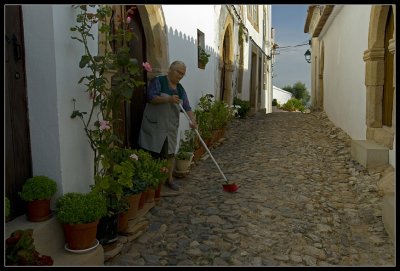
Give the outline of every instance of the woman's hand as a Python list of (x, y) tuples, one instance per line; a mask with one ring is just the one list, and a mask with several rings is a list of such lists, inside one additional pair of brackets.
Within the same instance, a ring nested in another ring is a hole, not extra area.
[(171, 96), (170, 96), (168, 100), (170, 104), (171, 103), (178, 104), (180, 102), (179, 97), (178, 95), (173, 95)]
[(190, 124), (189, 124), (191, 128), (196, 129), (197, 129), (197, 125), (198, 127), (196, 120), (192, 119), (191, 118)]

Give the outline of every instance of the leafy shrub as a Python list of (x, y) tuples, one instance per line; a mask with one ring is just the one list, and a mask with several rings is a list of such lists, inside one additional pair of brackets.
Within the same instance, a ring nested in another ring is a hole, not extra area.
[(133, 165), (135, 173), (132, 180), (134, 182), (132, 186), (139, 185), (140, 187), (136, 186), (135, 189), (140, 189), (142, 185), (138, 180), (144, 181), (146, 184), (146, 188), (150, 186), (150, 187), (155, 188), (161, 183), (165, 181), (168, 176), (167, 159), (156, 159), (151, 156), (151, 154), (143, 150), (131, 150), (130, 160)]
[(102, 194), (98, 193), (92, 192), (86, 193), (70, 192), (65, 194), (59, 198), (56, 203), (56, 216), (61, 223), (66, 224), (71, 224), (90, 223), (95, 221), (107, 215), (107, 206), (106, 197)]
[(245, 101), (240, 99), (236, 97), (235, 97), (233, 101), (233, 105), (235, 106), (238, 111), (238, 114), (237, 114), (239, 118), (245, 118), (250, 110), (250, 103), (249, 101)]
[(22, 188), (22, 190), (18, 193), (21, 198), (25, 201), (43, 200), (51, 198), (57, 191), (57, 183), (53, 180), (45, 176), (34, 176), (26, 181)]
[(213, 102), (209, 111), (212, 117), (211, 118), (211, 129), (214, 130), (221, 129), (227, 126), (229, 122), (232, 118), (232, 113), (231, 109), (228, 104), (223, 101), (216, 101), (214, 102)]
[(186, 130), (184, 133), (185, 137), (180, 139), (180, 144), (178, 152), (175, 157), (176, 159), (181, 160), (190, 160), (193, 155), (193, 153), (195, 150), (196, 145), (195, 141), (196, 137), (194, 130), (190, 129), (191, 130)]
[(303, 112), (305, 108), (302, 104), (302, 101), (299, 100), (295, 98), (291, 98), (284, 104), (283, 104), (281, 108), (284, 110), (289, 111), (299, 111)]
[(272, 106), (277, 106), (277, 99), (273, 99), (272, 102)]

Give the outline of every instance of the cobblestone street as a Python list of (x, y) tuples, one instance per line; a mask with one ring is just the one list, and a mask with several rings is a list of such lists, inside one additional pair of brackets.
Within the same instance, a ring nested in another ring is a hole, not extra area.
[(120, 254), (105, 262), (105, 266), (334, 266), (395, 266), (395, 246), (384, 229), (381, 211), (382, 198), (378, 195), (377, 184), (382, 168), (368, 171), (351, 158), (350, 149), (351, 139), (343, 131), (332, 124), (323, 112), (312, 112), (308, 114), (284, 112), (277, 112), (269, 114), (258, 113), (252, 117), (233, 120), (226, 131), (224, 141), (211, 152), (229, 181), (241, 186), (235, 194), (222, 191), (223, 178), (210, 158), (198, 161), (187, 176), (177, 181), (181, 188), (177, 196), (163, 197), (144, 217), (150, 222), (147, 231), (131, 242), (125, 243)]

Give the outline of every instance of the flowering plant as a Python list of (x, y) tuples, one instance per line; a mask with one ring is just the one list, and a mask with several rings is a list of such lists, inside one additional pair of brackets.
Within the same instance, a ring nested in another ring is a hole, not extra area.
[[(87, 91), (91, 100), (91, 105), (89, 113), (75, 109), (76, 100), (72, 99), (74, 108), (71, 118), (79, 117), (83, 124), (90, 146), (94, 153), (94, 168), (95, 184), (92, 189), (110, 196), (110, 202), (120, 201), (124, 188), (130, 188), (132, 184), (131, 180), (134, 173), (134, 169), (130, 162), (120, 158), (124, 156), (123, 141), (120, 130), (123, 125), (121, 116), (121, 103), (130, 102), (135, 88), (145, 83), (137, 78), (143, 72), (140, 66), (130, 59), (129, 41), (133, 38), (133, 32), (129, 29), (130, 17), (114, 21), (118, 29), (111, 29), (112, 25), (106, 23), (107, 18), (111, 18), (112, 10), (110, 6), (99, 6), (94, 14), (88, 8), (94, 9), (97, 5), (79, 5), (80, 12), (76, 19), (77, 25), (70, 28), (72, 32), (77, 32), (78, 36), (71, 37), (84, 45), (84, 52), (79, 63), (80, 68), (88, 70), (89, 74), (82, 77), (79, 81), (87, 86)], [(93, 38), (92, 27), (99, 23), (98, 31), (103, 38), (101, 43), (105, 48), (103, 54), (93, 55), (88, 45), (88, 39)], [(146, 71), (151, 71), (151, 65), (146, 62), (141, 65)], [(109, 47), (110, 42), (115, 45), (114, 50)], [(111, 74), (113, 83), (111, 85)]]
[(24, 230), (17, 230), (12, 233), (9, 238), (6, 239), (6, 265), (41, 266), (49, 266), (53, 265), (53, 260), (51, 256), (44, 255), (40, 255), (38, 251), (36, 251), (34, 243), (33, 234), (33, 229), (28, 229)]
[(131, 150), (130, 158), (133, 160), (135, 170), (135, 174), (133, 178), (133, 182), (134, 182), (133, 186), (137, 188), (141, 181), (143, 181), (147, 184), (146, 188), (147, 187), (157, 188), (158, 185), (163, 182), (167, 179), (168, 175), (167, 161), (164, 159), (156, 159), (152, 157), (149, 153), (143, 150)]

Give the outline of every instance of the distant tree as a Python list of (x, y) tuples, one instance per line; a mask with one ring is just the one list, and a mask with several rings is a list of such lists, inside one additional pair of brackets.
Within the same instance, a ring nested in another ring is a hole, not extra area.
[(303, 83), (299, 81), (291, 86), (289, 85), (283, 87), (282, 89), (291, 93), (292, 93), (295, 98), (301, 101), (303, 105), (305, 105), (309, 102), (310, 98), (310, 96), (304, 83)]

